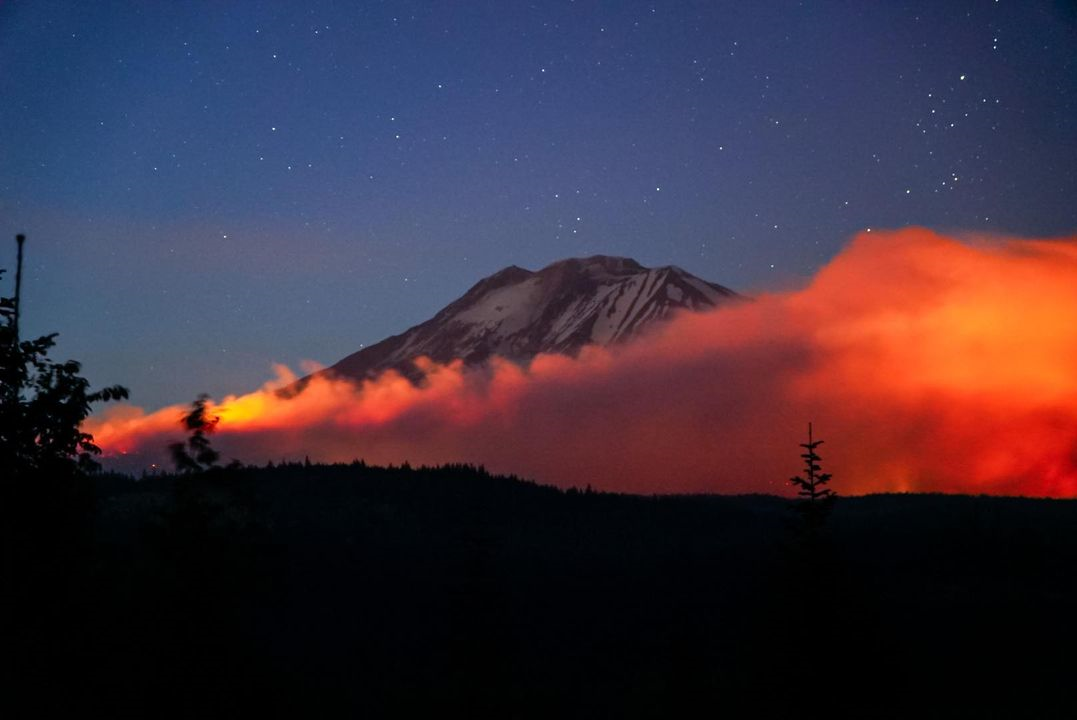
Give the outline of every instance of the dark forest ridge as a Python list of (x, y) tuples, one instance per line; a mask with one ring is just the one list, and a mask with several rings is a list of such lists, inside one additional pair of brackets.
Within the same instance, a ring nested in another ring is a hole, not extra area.
[(483, 279), (429, 320), (342, 359), (323, 373), (333, 376), (362, 380), (392, 367), (414, 377), (413, 359), (423, 355), (443, 364), (460, 358), (469, 365), (480, 364), (495, 355), (524, 364), (540, 353), (576, 354), (586, 344), (608, 345), (629, 340), (679, 310), (703, 311), (743, 297), (726, 287), (699, 278), (674, 265), (648, 269), (631, 258), (599, 255), (557, 261), (536, 272), (513, 265)]
[[(701, 702), (736, 716), (804, 717), (857, 715), (861, 694), (875, 698), (874, 717), (911, 717), (924, 707), (956, 707), (1001, 717), (1071, 717), (1074, 621), (1077, 502), (939, 495), (889, 495), (839, 499), (812, 564), (803, 564), (790, 501), (768, 495), (651, 497), (561, 490), (489, 474), (468, 466), (386, 468), (355, 464), (219, 469), (200, 476), (99, 477), (90, 570), (63, 600), (72, 605), (53, 629), (69, 646), (51, 680), (62, 680), (67, 696), (52, 699), (108, 709), (146, 707), (175, 694), (187, 716), (226, 701), (242, 709), (281, 708), (322, 714), (341, 707), (370, 717), (424, 715), (449, 709), (468, 717), (689, 717)], [(798, 679), (817, 662), (834, 686), (807, 695)]]

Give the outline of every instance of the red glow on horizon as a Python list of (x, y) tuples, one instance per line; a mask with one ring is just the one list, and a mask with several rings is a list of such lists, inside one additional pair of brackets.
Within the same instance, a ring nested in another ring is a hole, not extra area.
[[(797, 446), (810, 419), (826, 442), (821, 451), (837, 492), (926, 491), (1077, 496), (1077, 240), (972, 239), (962, 242), (922, 229), (860, 234), (802, 290), (760, 296), (757, 301), (704, 314), (683, 314), (642, 341), (614, 349), (588, 348), (577, 358), (539, 356), (526, 370), (501, 360), (479, 370), (421, 360), (428, 379), (418, 388), (393, 371), (361, 384), (318, 379), (295, 399), (281, 400), (271, 389), (226, 398), (211, 409), (222, 418), (214, 442), (225, 456), (253, 462), (308, 456), (321, 461), (347, 461), (360, 456), (374, 463), (470, 462), (560, 485), (585, 485), (627, 492), (786, 492), (786, 479), (800, 469)], [(181, 405), (148, 414), (127, 405), (92, 418), (85, 428), (108, 453), (123, 448), (158, 463), (167, 444), (180, 435)], [(282, 383), (292, 376), (279, 368)]]

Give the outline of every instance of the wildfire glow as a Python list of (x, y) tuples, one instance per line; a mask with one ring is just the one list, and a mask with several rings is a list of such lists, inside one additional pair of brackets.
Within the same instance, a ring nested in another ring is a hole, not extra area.
[[(254, 463), (309, 455), (316, 460), (430, 463), (464, 461), (553, 483), (637, 492), (785, 492), (787, 478), (799, 469), (798, 448), (808, 419), (827, 442), (820, 450), (838, 492), (927, 491), (1077, 496), (1077, 240), (952, 239), (921, 229), (859, 235), (804, 290), (760, 296), (753, 302), (708, 313), (682, 315), (641, 341), (612, 350), (589, 348), (578, 357), (540, 356), (525, 370), (503, 360), (479, 370), (422, 361), (428, 379), (418, 388), (393, 371), (361, 384), (317, 379), (294, 399), (280, 399), (272, 389), (294, 378), (282, 367), (277, 382), (248, 395), (226, 397), (212, 411), (222, 417), (214, 443), (227, 456)], [(85, 428), (109, 454), (126, 453), (146, 467), (161, 460), (166, 445), (178, 437), (183, 405), (146, 413), (132, 407), (119, 407), (90, 420)]]

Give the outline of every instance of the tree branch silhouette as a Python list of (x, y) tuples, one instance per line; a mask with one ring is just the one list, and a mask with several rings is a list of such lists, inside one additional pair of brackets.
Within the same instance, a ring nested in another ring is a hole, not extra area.
[(202, 393), (192, 402), (190, 411), (182, 418), (181, 423), (190, 434), (186, 441), (171, 444), (169, 448), (176, 471), (183, 473), (193, 473), (202, 472), (216, 466), (220, 456), (212, 447), (208, 436), (214, 432), (220, 420), (219, 416), (208, 417), (207, 406), (210, 396)]

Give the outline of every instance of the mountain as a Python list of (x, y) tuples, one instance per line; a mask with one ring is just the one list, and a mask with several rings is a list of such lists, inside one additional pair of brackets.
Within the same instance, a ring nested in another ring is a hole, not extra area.
[(703, 310), (743, 298), (728, 288), (702, 280), (675, 266), (646, 268), (630, 258), (599, 256), (558, 261), (536, 272), (512, 265), (484, 279), (427, 321), (348, 356), (321, 373), (361, 380), (393, 367), (415, 380), (420, 373), (411, 362), (421, 355), (442, 363), (461, 358), (468, 364), (480, 364), (495, 354), (523, 364), (539, 353), (575, 354), (586, 344), (607, 345), (625, 341), (678, 310)]

